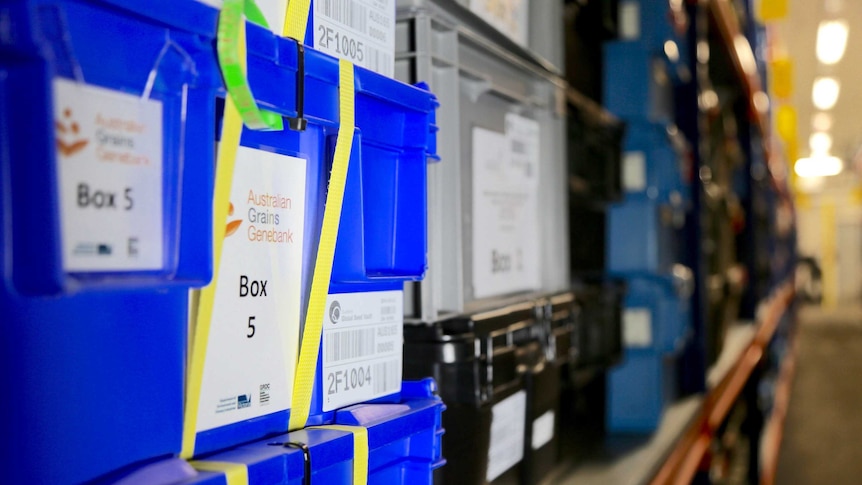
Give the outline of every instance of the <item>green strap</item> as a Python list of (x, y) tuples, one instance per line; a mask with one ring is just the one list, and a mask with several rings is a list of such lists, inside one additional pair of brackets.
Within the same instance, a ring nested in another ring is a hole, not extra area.
[(274, 131), (283, 131), (283, 120), (280, 114), (259, 109), (247, 80), (246, 69), (247, 59), (244, 15), (252, 22), (268, 29), (268, 25), (262, 13), (253, 0), (225, 0), (219, 15), (217, 38), (217, 53), (223, 77), (228, 93), (238, 110), (245, 125), (253, 130)]

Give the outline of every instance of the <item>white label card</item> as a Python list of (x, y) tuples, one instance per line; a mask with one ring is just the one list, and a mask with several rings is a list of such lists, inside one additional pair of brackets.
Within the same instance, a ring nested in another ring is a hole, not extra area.
[(646, 157), (644, 152), (636, 151), (623, 153), (623, 173), (622, 181), (623, 189), (628, 192), (641, 192), (647, 189), (647, 176)]
[(492, 481), (523, 459), (526, 412), (526, 391), (522, 390), (495, 405), (492, 410), (492, 422), (490, 436), (490, 444), (488, 466), (485, 477), (488, 482)]
[(313, 0), (313, 46), (318, 50), (390, 77), (394, 75), (395, 0)]
[(555, 415), (553, 410), (550, 410), (541, 415), (541, 416), (533, 421), (533, 429), (531, 446), (533, 450), (537, 450), (548, 443), (553, 439), (555, 432)]
[(506, 117), (506, 135), (478, 127), (473, 128), (473, 236), (472, 241), (473, 297), (480, 298), (521, 291), (538, 289), (541, 285), (538, 199), (539, 183), (539, 125), (534, 121), (509, 113)]
[(623, 319), (623, 340), (626, 347), (647, 347), (652, 345), (652, 338), (651, 311), (647, 308), (632, 308), (624, 310)]
[(520, 45), (527, 46), (528, 40), (529, 13), (529, 1), (543, 2), (548, 0), (470, 0), (470, 9), (484, 20)]
[(197, 428), (206, 430), (289, 409), (299, 343), (306, 175), (306, 160), (240, 146), (238, 150), (230, 198), (231, 202), (218, 277), (201, 390)]
[(329, 411), (378, 398), (400, 391), (402, 373), (403, 315), (403, 291), (398, 291), (332, 294), (328, 296), (322, 336), (322, 357), (323, 411)]
[(63, 267), (66, 272), (132, 271), (157, 270), (164, 268), (163, 159), (163, 123), (161, 102), (56, 77), (53, 82), (58, 183), (60, 202)]

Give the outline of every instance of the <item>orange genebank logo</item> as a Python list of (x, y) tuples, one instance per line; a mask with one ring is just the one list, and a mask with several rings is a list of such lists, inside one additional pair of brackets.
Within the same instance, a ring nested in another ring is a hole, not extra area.
[(148, 128), (145, 124), (135, 120), (111, 116), (103, 116), (100, 111), (94, 118), (95, 132), (94, 136), (96, 143), (96, 158), (100, 161), (128, 165), (150, 165), (152, 160), (142, 151), (144, 147), (139, 145), (142, 140), (139, 137), (145, 134)]
[[(248, 240), (254, 242), (261, 242), (293, 244), (294, 233), (291, 229), (281, 230), (282, 217), (281, 210), (292, 210), (292, 200), (279, 194), (259, 193), (249, 190), (247, 201), (249, 207), (247, 213), (248, 222), (247, 233)], [(227, 221), (225, 237), (229, 237), (238, 231), (243, 222), (241, 218)], [(228, 217), (234, 216), (234, 206), (231, 202), (228, 209)]]
[[(72, 119), (72, 113), (70, 107), (63, 110), (63, 120), (55, 120), (56, 140), (56, 145), (58, 150), (63, 157), (68, 157), (79, 152), (87, 146), (89, 139), (81, 138), (79, 134), (80, 130), (78, 123)], [(63, 139), (69, 137), (70, 132), (72, 139), (68, 142)]]
[(96, 114), (94, 121), (96, 130), (91, 139), (83, 136), (78, 122), (74, 120), (72, 110), (68, 107), (64, 109), (62, 119), (55, 120), (56, 142), (57, 149), (63, 157), (69, 157), (81, 151), (94, 141), (96, 159), (103, 162), (131, 165), (150, 165), (151, 161), (147, 155), (139, 150), (137, 137), (145, 134), (147, 126), (134, 120), (130, 120), (114, 117), (105, 117), (100, 113)]
[[(227, 222), (226, 228), (225, 237), (231, 236), (233, 234), (237, 231), (242, 222), (242, 219), (238, 219)], [(228, 216), (233, 216), (234, 212), (234, 207), (232, 203), (229, 203)]]

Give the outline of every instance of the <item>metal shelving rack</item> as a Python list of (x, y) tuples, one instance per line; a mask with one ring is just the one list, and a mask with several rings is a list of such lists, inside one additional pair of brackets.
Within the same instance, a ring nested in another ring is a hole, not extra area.
[[(739, 322), (728, 331), (722, 352), (712, 367), (704, 374), (704, 392), (697, 392), (696, 384), (689, 389), (693, 394), (679, 400), (667, 409), (658, 430), (648, 439), (638, 443), (610, 438), (584, 461), (562, 465), (545, 483), (661, 484), (708, 483), (709, 459), (714, 441), (722, 432), (737, 404), (743, 401), (755, 407), (758, 397), (758, 385), (768, 364), (770, 346), (784, 318), (792, 311), (795, 295), (793, 277), (786, 277), (779, 283), (773, 282), (772, 291), (758, 306), (753, 322)], [(731, 70), (731, 77), (745, 104), (748, 127), (755, 136), (748, 138), (768, 166), (775, 155), (771, 149), (769, 102), (752, 46), (735, 13), (731, 0), (688, 0), (687, 4), (691, 12), (700, 11), (723, 51), (712, 54), (723, 56)], [(748, 483), (773, 484), (790, 383), (795, 367), (795, 350), (791, 328), (789, 350), (779, 365), (774, 404), (768, 417), (758, 413), (759, 424), (750, 435)], [(686, 100), (698, 110), (696, 95), (688, 91)], [(704, 135), (697, 128), (689, 134), (695, 142)], [(771, 190), (782, 192), (774, 180), (770, 180)]]

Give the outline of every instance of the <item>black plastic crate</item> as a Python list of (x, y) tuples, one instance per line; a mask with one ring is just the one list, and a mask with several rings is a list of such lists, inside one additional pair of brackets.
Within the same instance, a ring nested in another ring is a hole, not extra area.
[(607, 253), (607, 213), (604, 207), (595, 207), (580, 205), (572, 203), (570, 207), (569, 218), (570, 242), (570, 260), (572, 275), (579, 277), (598, 277), (606, 273)]
[(521, 465), (520, 484), (535, 484), (541, 482), (552, 470), (557, 461), (559, 446), (559, 438), (556, 424), (560, 417), (560, 394), (561, 390), (560, 369), (553, 361), (547, 360), (547, 348), (537, 340), (518, 344), (517, 352), (519, 364), (523, 370), (524, 387), (527, 393), (526, 419), (524, 446), (524, 458)]
[(557, 367), (575, 363), (578, 357), (580, 336), (577, 332), (575, 322), (579, 312), (576, 296), (573, 290), (548, 297), (543, 303), (544, 309), (544, 320), (548, 323), (550, 335), (549, 347), (551, 351), (549, 357)]
[(599, 106), (576, 93), (570, 91), (567, 96), (568, 102), (568, 122), (567, 126), (569, 187), (571, 201), (579, 204), (609, 203), (622, 200), (623, 196), (621, 167), (623, 138), (625, 133), (625, 124)]
[(574, 365), (575, 369), (580, 369), (592, 367), (607, 368), (619, 362), (622, 357), (622, 310), (625, 293), (625, 284), (620, 281), (608, 281), (606, 282), (586, 284), (579, 287), (575, 291), (580, 310), (576, 323), (579, 336), (579, 356)]
[[(542, 309), (535, 300), (499, 309), (427, 324), (406, 325), (404, 332), (404, 379), (434, 377), (447, 409), (443, 416), (443, 426), (447, 431), (443, 441), (443, 454), (448, 463), (434, 474), (437, 483), (481, 484), (488, 482), (489, 457), (500, 444), (491, 442), (493, 426), (521, 421), (524, 431), (518, 437), (523, 448), (522, 459), (494, 476), (490, 483), (519, 483), (535, 468), (527, 464), (533, 453), (528, 453), (528, 423), (534, 422), (530, 414), (545, 409), (545, 401), (533, 401), (531, 394), (545, 386), (544, 378), (547, 334)], [(503, 438), (512, 438), (509, 432)]]
[(617, 0), (594, 0), (590, 1), (574, 0), (566, 0), (564, 15), (564, 31), (566, 63), (565, 70), (567, 80), (570, 85), (598, 103), (602, 103), (603, 58), (602, 44), (606, 41), (617, 37)]

